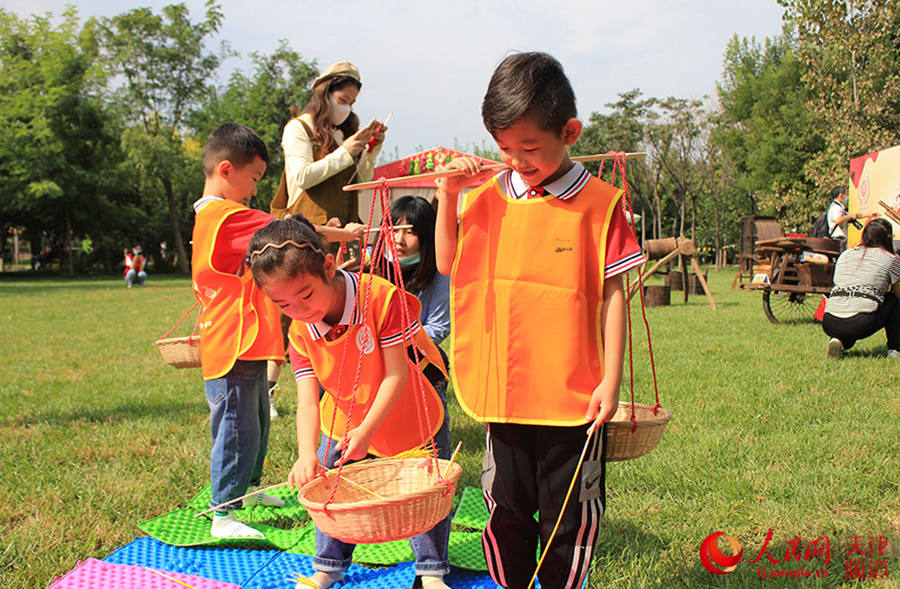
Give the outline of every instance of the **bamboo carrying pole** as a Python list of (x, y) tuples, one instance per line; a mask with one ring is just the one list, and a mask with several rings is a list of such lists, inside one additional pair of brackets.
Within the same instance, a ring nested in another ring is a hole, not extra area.
[(883, 201), (879, 200), (879, 204), (885, 209), (885, 214), (893, 221), (900, 224), (900, 217), (888, 204)]
[[(417, 181), (459, 175), (465, 173), (459, 170), (448, 170), (444, 171), (432, 172), (409, 176), (405, 176), (367, 182), (353, 184), (349, 184), (343, 187), (343, 191), (351, 191), (379, 187), (383, 182), (389, 185), (398, 185), (413, 181)], [(611, 153), (605, 154), (597, 154), (571, 157), (571, 161), (582, 162), (602, 161), (616, 158), (619, 154)], [(480, 167), (480, 171), (501, 170), (510, 167), (504, 164), (492, 164)], [(630, 152), (623, 155), (627, 159), (642, 158), (646, 156), (646, 152)]]

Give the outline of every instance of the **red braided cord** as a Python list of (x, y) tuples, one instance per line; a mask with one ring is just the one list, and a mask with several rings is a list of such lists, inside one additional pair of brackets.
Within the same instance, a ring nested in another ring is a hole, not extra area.
[[(401, 301), (401, 329), (403, 334), (412, 328), (413, 324), (399, 263), (398, 251), (393, 238), (393, 224), (389, 208), (389, 189), (385, 179), (381, 177), (382, 183), (375, 191), (370, 208), (370, 212), (365, 234), (369, 235), (376, 199), (381, 203), (382, 220), (370, 263), (370, 273), (374, 273), (379, 269), (383, 269), (383, 252), (386, 246), (390, 248), (394, 274), (398, 278)], [(418, 368), (420, 357), (419, 350), (413, 345), (414, 361), (407, 356), (407, 364), (413, 368), (415, 395), (417, 405), (425, 415), (425, 420), (418, 419), (420, 435), (431, 440), (432, 459), (437, 467), (437, 451), (432, 433), (426, 430), (426, 425), (430, 420), (422, 379), (425, 377)], [(345, 432), (349, 431), (361, 369), (361, 356), (356, 368), (353, 387), (353, 399), (347, 417)], [(323, 504), (324, 509), (333, 502), (344, 464), (339, 465), (328, 499)], [(366, 317), (371, 296), (372, 279), (365, 282), (362, 312), (362, 317)], [(350, 339), (349, 335), (345, 341), (338, 381), (338, 394), (342, 390), (343, 372), (347, 349)], [(337, 405), (335, 405), (328, 442), (326, 448), (326, 457), (330, 451), (337, 411)], [(358, 273), (358, 283), (362, 286), (363, 265), (360, 259), (360, 269)], [(440, 482), (444, 481), (439, 468), (435, 468)], [(360, 258), (364, 251), (362, 240), (360, 240)]]
[[(406, 295), (406, 290), (401, 267), (399, 263), (399, 252), (393, 236), (394, 230), (390, 209), (389, 188), (385, 181), (378, 190), (378, 195), (382, 210), (382, 223), (378, 240), (390, 249), (392, 269), (401, 298), (401, 327), (404, 332), (412, 328), (418, 319), (411, 316), (411, 311)], [(425, 419), (417, 419), (421, 439), (431, 439), (431, 444), (432, 463), (437, 467), (438, 455), (432, 432), (428, 431), (427, 425), (430, 421), (430, 414), (425, 396), (424, 376), (419, 368), (421, 360), (420, 350), (415, 345), (410, 334), (413, 352), (412, 360), (407, 354), (407, 363), (413, 376), (414, 396), (419, 415), (424, 413)], [(444, 481), (440, 469), (436, 468), (439, 481)]]
[[(660, 407), (659, 398), (658, 383), (649, 324), (646, 314), (646, 309), (643, 288), (643, 268), (638, 268), (637, 273), (637, 279), (641, 308), (642, 318), (647, 336), (649, 356), (655, 396), (655, 404), (652, 409), (655, 415)], [(613, 163), (612, 181), (615, 182), (616, 170), (620, 171), (626, 206), (630, 216), (630, 222), (632, 229), (636, 231), (634, 219), (633, 205), (627, 180), (626, 167), (627, 160), (624, 152), (611, 152), (614, 156)], [(631, 342), (632, 333), (630, 315), (630, 299), (627, 295), (630, 290), (630, 280), (626, 276), (626, 312), (628, 316), (629, 357), (630, 369), (632, 376), (631, 390), (632, 394), (632, 414), (633, 430), (636, 429), (636, 419), (634, 413), (634, 393)], [(601, 160), (600, 173), (601, 175), (603, 164)]]
[[(178, 327), (187, 317), (199, 303), (199, 301), (195, 301), (194, 303), (176, 324), (171, 328), (162, 336), (157, 339), (164, 339)], [(198, 315), (191, 337), (195, 331), (196, 333), (197, 326), (199, 322), (199, 312)]]

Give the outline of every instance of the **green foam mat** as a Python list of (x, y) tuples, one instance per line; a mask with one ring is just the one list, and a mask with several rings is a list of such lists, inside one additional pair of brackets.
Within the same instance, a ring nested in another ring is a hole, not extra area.
[(243, 522), (266, 535), (264, 539), (226, 539), (213, 537), (210, 533), (211, 517), (193, 517), (197, 510), (189, 508), (174, 511), (141, 523), (138, 527), (150, 536), (162, 542), (175, 546), (232, 546), (240, 544), (251, 544), (263, 547), (271, 546), (279, 549), (286, 550), (302, 541), (306, 535), (312, 535), (308, 526), (292, 529), (284, 529), (260, 523)]
[(482, 542), (482, 534), (479, 532), (465, 532), (451, 531), (448, 550), (449, 554), (449, 562), (453, 566), (470, 570), (486, 571), (487, 567), (483, 551)]
[(312, 556), (316, 555), (314, 525), (312, 521), (308, 521), (303, 528), (304, 532), (305, 532), (302, 538), (295, 544), (286, 550), (287, 552), (295, 554)]
[[(265, 522), (282, 519), (304, 520), (307, 516), (306, 510), (297, 500), (296, 492), (286, 486), (267, 491), (267, 494), (280, 498), (285, 501), (285, 505), (281, 507), (271, 507), (261, 506), (245, 507), (234, 511), (236, 515), (243, 522)], [(204, 511), (210, 507), (211, 492), (210, 487), (207, 486), (188, 502), (187, 507), (193, 509), (197, 512)]]
[(384, 543), (370, 544), (362, 544), (357, 546), (353, 554), (353, 561), (359, 563), (371, 565), (393, 565), (414, 560), (414, 556), (408, 539), (403, 539)]
[(483, 530), (487, 524), (489, 516), (488, 510), (484, 503), (483, 495), (481, 489), (472, 487), (465, 487), (462, 496), (452, 520), (454, 524), (478, 530)]

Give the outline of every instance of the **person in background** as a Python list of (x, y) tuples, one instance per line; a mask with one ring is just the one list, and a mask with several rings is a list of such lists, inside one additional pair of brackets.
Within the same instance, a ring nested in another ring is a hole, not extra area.
[[(287, 123), (283, 131), (284, 172), (270, 207), (271, 214), (278, 218), (300, 213), (313, 224), (336, 226), (359, 222), (357, 193), (342, 191), (345, 184), (371, 180), (377, 156), (381, 149), (386, 128), (379, 121), (373, 121), (363, 129), (359, 129), (359, 119), (352, 109), (362, 87), (360, 74), (357, 66), (345, 61), (340, 61), (330, 65), (314, 80), (310, 99), (301, 112)], [(283, 365), (283, 360), (270, 362), (267, 369), (271, 416), (278, 417), (274, 402), (274, 395)], [(285, 340), (290, 319), (282, 318), (282, 329)]]
[(900, 259), (893, 249), (891, 224), (887, 220), (876, 218), (868, 222), (863, 231), (861, 244), (842, 253), (835, 264), (834, 285), (827, 300), (822, 325), (824, 332), (831, 337), (827, 347), (827, 357), (838, 358), (858, 340), (868, 337), (883, 328), (887, 337), (887, 357), (900, 358), (900, 277)]
[(124, 253), (124, 265), (125, 267), (123, 277), (126, 282), (128, 288), (131, 288), (133, 284), (137, 281), (138, 286), (142, 286), (147, 277), (146, 268), (147, 259), (142, 255), (142, 250), (140, 244), (135, 244), (130, 252), (126, 249)]
[[(433, 206), (424, 198), (417, 196), (403, 196), (392, 203), (390, 208), (392, 221), (395, 227), (404, 227), (395, 230), (393, 237), (398, 250), (401, 269), (405, 290), (416, 295), (422, 305), (420, 320), (425, 330), (436, 345), (440, 345), (450, 333), (450, 313), (449, 309), (450, 277), (437, 272), (435, 253), (434, 237), (436, 214)], [(399, 280), (391, 276), (393, 265), (387, 264), (388, 278), (399, 287)]]
[(847, 226), (848, 222), (858, 229), (862, 229), (862, 225), (856, 220), (866, 216), (861, 213), (850, 213), (847, 208), (849, 198), (846, 186), (835, 186), (831, 191), (831, 202), (827, 211), (828, 236), (840, 242), (840, 251), (846, 250), (847, 230)]

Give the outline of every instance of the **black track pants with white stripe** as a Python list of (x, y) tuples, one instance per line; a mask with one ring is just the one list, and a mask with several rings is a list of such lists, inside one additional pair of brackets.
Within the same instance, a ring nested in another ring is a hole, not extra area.
[[(565, 427), (490, 423), (487, 430), (487, 444), (483, 467), (482, 484), (490, 518), (483, 535), (483, 546), (489, 571), (496, 584), (509, 589), (526, 589), (537, 564), (538, 538), (542, 549), (546, 545), (557, 519), (586, 441), (587, 426)], [(605, 426), (593, 436), (561, 522), (538, 576), (543, 589), (575, 589), (581, 586), (590, 568), (591, 559), (605, 505), (605, 461), (604, 444), (607, 430)], [(537, 522), (534, 518), (535, 511), (540, 514)]]

